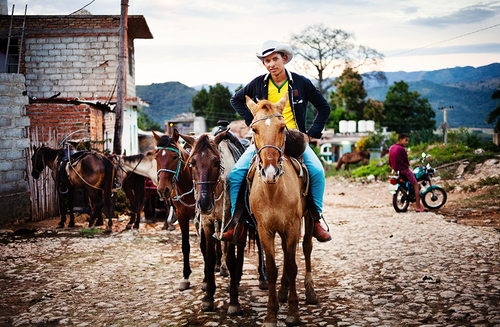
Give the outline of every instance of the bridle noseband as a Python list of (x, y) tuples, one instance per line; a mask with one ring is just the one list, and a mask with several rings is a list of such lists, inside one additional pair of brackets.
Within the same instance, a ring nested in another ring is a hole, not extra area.
[(178, 149), (169, 147), (158, 147), (155, 149), (160, 150), (169, 150), (174, 152), (178, 154), (180, 156), (179, 157), (176, 169), (174, 172), (174, 170), (166, 169), (161, 169), (157, 170), (157, 177), (159, 181), (159, 176), (160, 172), (170, 172), (174, 174), (173, 177), (172, 181), (175, 183), (175, 181), (178, 181), (178, 177), (180, 169), (181, 161), (182, 163), (181, 155), (180, 151)]
[[(280, 158), (279, 161), (280, 167), (279, 165), (280, 176), (284, 174), (283, 165), (283, 160), (284, 160), (283, 156), (286, 138), (286, 133), (284, 133), (283, 141), (281, 149), (276, 146), (272, 145), (264, 145), (260, 148), (257, 148), (257, 146), (255, 140), (255, 135), (253, 136), (253, 140), (255, 145), (256, 151), (257, 149), (256, 155), (259, 161), (259, 166), (261, 166), (260, 163), (261, 160), (260, 155), (261, 151), (265, 148), (272, 148), (276, 149), (279, 153)], [(278, 117), (284, 118), (283, 115), (279, 114), (275, 114), (271, 115), (267, 115), (252, 122), (250, 126), (251, 127), (256, 123), (260, 121), (272, 118)], [(286, 129), (286, 124), (285, 127)]]

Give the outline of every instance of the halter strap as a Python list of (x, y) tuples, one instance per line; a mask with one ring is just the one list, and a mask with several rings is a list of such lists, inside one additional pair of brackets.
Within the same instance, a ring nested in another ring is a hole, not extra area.
[(280, 117), (284, 118), (282, 114), (274, 114), (272, 115), (267, 115), (263, 117), (253, 121), (250, 126), (251, 126), (256, 123), (260, 121), (265, 120), (269, 118)]
[(159, 176), (160, 172), (170, 172), (174, 174), (175, 181), (176, 180), (178, 180), (178, 176), (182, 159), (181, 158), (181, 154), (179, 150), (174, 148), (168, 147), (158, 147), (155, 149), (169, 150), (175, 152), (179, 155), (179, 158), (177, 166), (175, 171), (168, 169), (161, 169), (157, 170), (157, 177), (159, 180)]

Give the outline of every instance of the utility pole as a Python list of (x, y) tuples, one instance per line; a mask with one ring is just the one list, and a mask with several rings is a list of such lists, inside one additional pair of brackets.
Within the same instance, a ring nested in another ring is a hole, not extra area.
[(442, 128), (443, 128), (444, 140), (444, 144), (447, 144), (447, 138), (448, 126), (449, 126), (447, 122), (447, 110), (452, 110), (453, 108), (453, 106), (449, 106), (448, 108), (444, 107), (440, 107), (437, 109), (445, 111), (444, 112)]
[(122, 145), (123, 123), (126, 89), (126, 69), (127, 47), (127, 38), (128, 16), (128, 0), (121, 0), (121, 13), (119, 29), (119, 44), (118, 67), (117, 92), (117, 102), (115, 108), (116, 118), (115, 125), (113, 149), (113, 153), (120, 155), (122, 152)]

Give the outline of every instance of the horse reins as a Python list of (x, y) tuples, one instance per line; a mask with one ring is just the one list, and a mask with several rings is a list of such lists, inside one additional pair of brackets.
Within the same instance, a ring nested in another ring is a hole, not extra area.
[(162, 150), (169, 150), (174, 152), (178, 154), (179, 156), (177, 166), (175, 171), (170, 169), (164, 168), (157, 170), (157, 177), (159, 181), (159, 176), (160, 172), (170, 172), (174, 174), (172, 181), (173, 189), (175, 189), (176, 195), (171, 199), (174, 201), (178, 201), (182, 204), (187, 207), (191, 207), (197, 204), (195, 203), (190, 205), (185, 203), (182, 199), (184, 196), (194, 192), (194, 187), (189, 191), (180, 195), (178, 195), (178, 188), (176, 184), (176, 181), (178, 181), (178, 177), (180, 170), (181, 162), (183, 162), (181, 153), (178, 149), (170, 147), (158, 147), (155, 149)]

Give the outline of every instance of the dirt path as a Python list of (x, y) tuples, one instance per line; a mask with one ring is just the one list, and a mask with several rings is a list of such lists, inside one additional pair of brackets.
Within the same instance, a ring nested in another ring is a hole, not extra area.
[[(316, 288), (320, 301), (318, 305), (306, 305), (304, 300), (302, 255), (299, 251), (299, 289), (301, 320), (305, 326), (500, 326), (500, 233), (493, 227), (459, 225), (440, 213), (396, 213), (391, 205), (391, 196), (387, 190), (387, 184), (375, 183), (364, 185), (328, 180), (325, 216), (334, 240), (325, 244), (314, 241), (313, 266)], [(203, 260), (197, 244), (199, 239), (192, 226), (191, 239), (192, 288), (183, 292), (178, 291), (182, 268), (179, 231), (161, 231), (161, 223), (142, 223), (139, 231), (124, 231), (125, 223), (116, 221), (113, 234), (82, 238), (79, 230), (85, 222), (79, 221), (79, 228), (55, 230), (57, 219), (18, 227), (37, 230), (35, 234), (2, 237), (0, 247), (0, 326), (76, 325), (82, 326), (259, 326), (266, 312), (267, 293), (258, 289), (256, 277), (257, 254), (252, 250), (247, 254), (240, 290), (240, 302), (245, 313), (238, 317), (226, 317), (228, 296), (225, 289), (228, 279), (217, 275), (216, 312), (203, 314), (199, 310), (202, 298)], [(285, 326), (286, 304), (281, 304), (278, 326)]]

